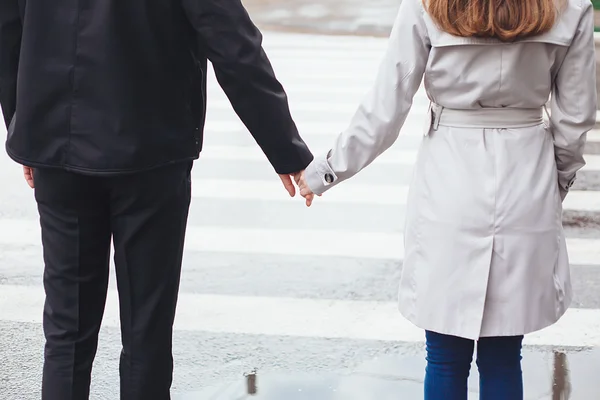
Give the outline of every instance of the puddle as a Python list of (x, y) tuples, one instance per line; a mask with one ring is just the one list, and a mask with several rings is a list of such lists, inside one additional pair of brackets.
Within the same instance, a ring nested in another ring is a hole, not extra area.
[[(372, 360), (347, 373), (308, 374), (300, 373), (294, 375), (274, 374), (252, 371), (235, 383), (221, 385), (198, 392), (174, 396), (173, 400), (382, 400), (413, 399), (423, 398), (422, 386), (425, 363), (423, 353), (415, 355), (390, 355)], [(523, 353), (523, 365), (525, 384), (525, 399), (530, 400), (589, 400), (600, 399), (600, 349), (568, 352), (531, 350), (526, 348)], [(470, 400), (478, 399), (478, 375), (474, 363), (469, 381)]]

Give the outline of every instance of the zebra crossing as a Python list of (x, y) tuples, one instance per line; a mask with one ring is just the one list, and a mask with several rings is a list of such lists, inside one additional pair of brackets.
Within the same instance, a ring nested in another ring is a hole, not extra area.
[[(176, 328), (175, 347), (176, 371), (174, 392), (182, 392), (237, 378), (243, 369), (257, 367), (267, 370), (336, 370), (350, 368), (377, 355), (403, 346), (420, 345), (424, 335), (399, 315), (395, 301), (403, 251), (404, 206), (428, 101), (422, 90), (417, 94), (412, 111), (396, 144), (362, 173), (317, 200), (309, 210), (300, 198), (289, 199), (276, 175), (239, 120), (210, 72), (208, 90), (208, 117), (203, 154), (193, 169), (193, 191)], [(2, 154), (0, 160), (0, 376), (0, 399), (39, 399), (38, 384), (42, 357), (41, 314), (43, 299), (40, 235), (33, 195), (22, 180), (20, 168)], [(338, 132), (344, 129), (375, 76), (387, 42), (376, 38), (336, 37), (265, 33), (265, 46), (276, 72), (288, 92), (291, 109), (304, 139), (316, 155), (327, 150)], [(569, 229), (568, 246), (570, 251), (575, 299), (573, 306), (558, 324), (526, 338), (528, 346), (589, 347), (600, 346), (600, 233), (584, 227)], [(111, 282), (92, 391), (92, 399), (117, 399), (118, 383), (119, 317), (114, 282)], [(565, 203), (565, 212), (583, 213), (591, 219), (600, 216), (600, 193), (582, 189), (571, 192)], [(590, 153), (583, 173), (592, 176), (600, 171), (600, 155)]]

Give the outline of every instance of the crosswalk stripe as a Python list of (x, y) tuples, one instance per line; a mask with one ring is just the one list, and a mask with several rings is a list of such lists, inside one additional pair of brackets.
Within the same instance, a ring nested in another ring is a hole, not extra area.
[[(330, 122), (309, 122), (297, 121), (296, 124), (299, 130), (308, 134), (330, 135), (339, 134), (340, 131), (346, 127), (347, 123), (344, 125), (340, 123)], [(248, 131), (241, 121), (237, 120), (228, 120), (228, 121), (208, 119), (205, 126), (205, 131), (208, 132), (221, 133), (244, 132)]]
[[(329, 230), (262, 229), (232, 228), (227, 228), (215, 226), (189, 226), (186, 235), (186, 250), (191, 251), (226, 253), (242, 253), (284, 255), (329, 256), (383, 259), (401, 259), (403, 255), (403, 245), (402, 236), (373, 232), (352, 232)], [(22, 220), (13, 220), (5, 219), (0, 221), (0, 244), (19, 245), (40, 245), (40, 229), (38, 223)]]
[[(402, 260), (404, 255), (403, 236), (399, 234), (374, 232), (356, 232), (333, 230), (320, 230), (240, 228), (230, 228), (215, 226), (189, 226), (186, 236), (186, 250), (202, 252), (224, 253), (269, 254), (274, 255), (297, 256), (346, 257), (389, 260), (393, 259)], [(20, 220), (0, 219), (0, 245), (40, 245), (40, 231), (39, 224), (32, 221)], [(567, 242), (571, 264), (600, 266), (600, 239), (578, 238), (568, 238)]]
[[(261, 180), (203, 179), (193, 182), (193, 196), (200, 198), (217, 198), (247, 200), (280, 201), (289, 201), (288, 194), (281, 190), (281, 184), (274, 179), (271, 181)], [(400, 206), (405, 206), (409, 188), (408, 186), (396, 185), (357, 184), (349, 181), (328, 192), (316, 201), (331, 204), (333, 203)], [(563, 209), (567, 211), (600, 212), (600, 191), (583, 191), (573, 190), (568, 195), (563, 204)]]
[[(288, 336), (409, 342), (423, 342), (424, 333), (400, 315), (395, 302), (302, 299), (274, 297), (212, 295), (205, 294), (180, 293), (175, 329), (181, 331)], [(580, 309), (569, 309), (564, 317), (556, 325), (526, 337), (524, 344), (586, 347), (600, 345), (600, 310)], [(45, 294), (41, 287), (3, 285), (0, 294), (0, 320), (29, 323), (40, 323)], [(103, 326), (119, 327), (118, 297), (114, 290), (109, 290)]]
[[(307, 58), (303, 56), (287, 57), (288, 52), (284, 50), (277, 50), (270, 52), (274, 57), (270, 57), (272, 66), (275, 68), (275, 72), (280, 68), (294, 70), (299, 67), (311, 69), (320, 72), (324, 70), (334, 70), (337, 68), (342, 68), (356, 72), (361, 71), (366, 74), (370, 70), (376, 72), (379, 68), (383, 59), (384, 52), (375, 52), (367, 56), (354, 54), (350, 53), (346, 54), (342, 53), (335, 54), (330, 52), (328, 57), (322, 57), (317, 59), (313, 58)], [(352, 68), (349, 68), (349, 63), (352, 63)]]
[[(290, 108), (293, 113), (297, 111), (310, 112), (335, 113), (354, 113), (359, 104), (354, 101), (345, 103), (338, 102), (334, 103), (328, 102), (321, 102), (314, 100), (316, 101), (298, 102), (290, 102)], [(211, 108), (218, 109), (231, 109), (232, 107), (230, 102), (224, 99), (212, 99), (207, 102), (207, 105), (209, 112)], [(428, 109), (415, 109), (412, 114), (418, 113), (419, 114), (426, 115)], [(315, 99), (318, 97), (316, 94)]]
[[(266, 162), (266, 157), (258, 146), (226, 146), (208, 145), (203, 148), (201, 155), (201, 160), (229, 160), (233, 161)], [(417, 155), (417, 151), (389, 149), (374, 161), (374, 164), (388, 164), (405, 165), (408, 167), (412, 166), (416, 160)], [(322, 146), (318, 148), (311, 148), (314, 154), (318, 154), (325, 153), (328, 149)]]
[(350, 54), (354, 56), (365, 55), (384, 52), (388, 49), (388, 45), (385, 41), (381, 42), (370, 40), (363, 42), (363, 46), (358, 52), (356, 46), (361, 42), (344, 41), (342, 37), (331, 37), (337, 39), (332, 41), (324, 40), (308, 40), (305, 42), (297, 41), (292, 39), (278, 40), (268, 39), (263, 42), (263, 47), (267, 52), (272, 51), (280, 51), (289, 53), (292, 57), (298, 54), (308, 53), (314, 58), (320, 55), (326, 56), (339, 53), (344, 54)]
[(329, 36), (318, 36), (314, 35), (298, 36), (281, 34), (283, 35), (269, 35), (264, 37), (263, 44), (266, 51), (281, 50), (287, 51), (291, 54), (297, 54), (301, 52), (307, 52), (314, 58), (319, 55), (326, 55), (332, 52), (359, 54), (367, 54), (385, 51), (388, 46), (387, 40), (379, 38), (359, 37)]
[[(206, 160), (224, 160), (258, 162), (263, 162), (267, 159), (264, 154), (258, 146), (229, 146), (207, 145), (202, 149), (201, 159)], [(392, 147), (377, 158), (372, 164), (383, 164), (404, 165), (409, 168), (416, 162), (418, 150), (404, 150), (396, 147)], [(307, 125), (299, 125), (306, 132), (310, 135), (320, 132), (324, 135), (328, 132), (332, 135), (332, 140), (339, 132), (340, 124), (323, 124), (323, 129), (319, 129), (322, 124), (314, 124), (314, 128)], [(209, 123), (209, 131), (225, 133), (235, 131), (241, 131), (245, 130), (242, 124), (230, 123), (232, 124)], [(586, 164), (581, 170), (582, 172), (591, 171), (600, 171), (600, 155), (591, 155), (585, 155)], [(597, 196), (594, 191), (590, 191), (580, 200), (587, 203)], [(321, 146), (310, 149), (316, 154), (324, 154), (330, 148)], [(338, 128), (337, 132), (333, 129), (334, 125)]]
[[(321, 84), (317, 84), (313, 82), (308, 82), (305, 84), (299, 84), (291, 79), (290, 83), (284, 83), (284, 89), (289, 96), (296, 96), (300, 95), (317, 98), (324, 96), (329, 97), (333, 94), (346, 95), (357, 97), (364, 95), (371, 85), (369, 83), (359, 84), (355, 82), (349, 82), (348, 84), (331, 87), (326, 87)], [(213, 95), (219, 97), (223, 95), (220, 86), (216, 85), (210, 85), (208, 89), (208, 98), (209, 102), (213, 99)]]
[[(312, 136), (316, 135), (329, 137), (333, 140), (339, 133), (348, 127), (351, 112), (346, 109), (347, 117), (333, 122), (305, 122), (301, 119), (296, 120), (297, 127), (302, 136)], [(247, 128), (238, 120), (231, 119), (226, 121), (220, 120), (214, 120), (209, 117), (203, 130), (208, 133), (223, 134), (237, 133), (244, 132), (248, 132)], [(413, 126), (407, 126), (402, 131), (403, 135), (417, 136), (421, 138), (423, 131), (422, 126), (415, 130)], [(417, 113), (412, 113), (411, 118), (415, 118)]]
[[(317, 81), (322, 84), (324, 88), (333, 87), (336, 85), (342, 85), (347, 82), (353, 82), (353, 84), (363, 84), (372, 85), (375, 81), (378, 70), (378, 65), (373, 65), (359, 69), (344, 69), (340, 67), (334, 68), (329, 67), (317, 73), (317, 69), (313, 67), (305, 67), (299, 63), (293, 67), (277, 68), (275, 62), (273, 65), (275, 73), (278, 79), (284, 83), (290, 79), (298, 83), (305, 82), (310, 82), (314, 85)], [(211, 73), (208, 74), (209, 78), (212, 78)]]
[[(282, 190), (281, 183), (276, 181), (256, 180), (228, 180), (202, 179), (193, 182), (193, 196), (199, 198), (217, 198), (247, 200), (280, 201), (289, 201), (289, 195)], [(409, 187), (396, 185), (367, 185), (348, 182), (337, 187), (324, 195), (317, 201), (330, 204), (335, 203), (353, 204), (384, 205), (400, 206), (405, 204)]]
[(584, 191), (572, 190), (565, 199), (563, 203), (563, 209), (570, 211), (595, 212), (600, 212), (600, 191)]

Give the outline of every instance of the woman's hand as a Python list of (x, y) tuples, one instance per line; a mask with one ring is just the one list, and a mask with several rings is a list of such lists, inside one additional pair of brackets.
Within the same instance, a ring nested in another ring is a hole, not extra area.
[(300, 191), (300, 195), (306, 200), (306, 207), (310, 207), (314, 198), (314, 194), (306, 183), (304, 170), (294, 175), (295, 181)]

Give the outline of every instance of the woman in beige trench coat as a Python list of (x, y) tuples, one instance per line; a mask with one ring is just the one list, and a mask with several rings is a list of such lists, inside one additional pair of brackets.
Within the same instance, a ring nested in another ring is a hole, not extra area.
[[(587, 133), (594, 125), (596, 112), (595, 60), (593, 38), (593, 12), (590, 0), (502, 0), (428, 0), (403, 0), (389, 42), (389, 47), (375, 83), (354, 116), (348, 129), (339, 135), (329, 153), (317, 158), (297, 180), (309, 206), (313, 195), (323, 193), (362, 170), (394, 143), (411, 107), (413, 97), (423, 80), (432, 104), (415, 168), (408, 200), (405, 233), (405, 257), (399, 292), (399, 309), (405, 317), (426, 331), (428, 367), (426, 372), (425, 399), (466, 400), (468, 378), (474, 343), (478, 341), (478, 365), (480, 370), (482, 399), (520, 400), (523, 396), (520, 356), (523, 335), (553, 325), (566, 311), (572, 299), (568, 257), (562, 225), (562, 202), (584, 162), (582, 155)], [(551, 97), (550, 124), (543, 123), (543, 109)]]

